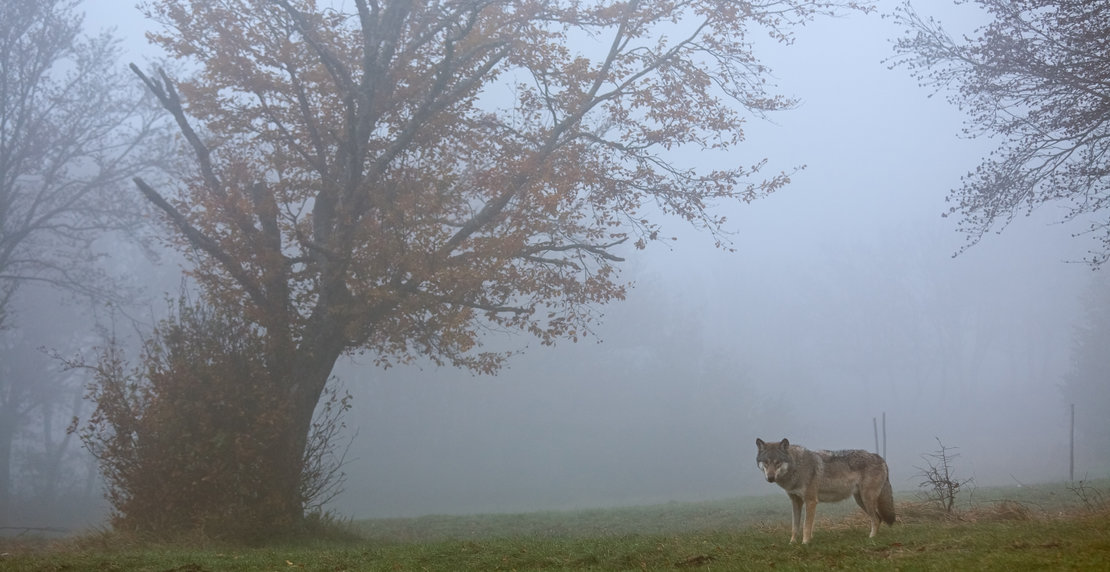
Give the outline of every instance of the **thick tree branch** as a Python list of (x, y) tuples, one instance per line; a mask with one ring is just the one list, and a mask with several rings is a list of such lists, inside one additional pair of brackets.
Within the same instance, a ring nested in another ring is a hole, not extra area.
[(163, 107), (171, 113), (181, 132), (196, 155), (201, 174), (210, 191), (222, 197), (226, 197), (226, 192), (221, 181), (217, 175), (211, 159), (211, 153), (192, 127), (186, 115), (179, 96), (173, 86), (172, 82), (164, 70), (158, 70), (162, 80), (160, 83), (150, 78), (132, 63), (129, 67), (156, 97)]
[[(275, 304), (267, 298), (254, 276), (244, 269), (237, 259), (224, 250), (220, 244), (190, 223), (186, 216), (179, 211), (156, 190), (140, 178), (136, 177), (133, 181), (145, 197), (165, 214), (175, 226), (192, 245), (219, 262), (220, 266), (242, 287), (252, 301), (261, 308), (274, 309)], [(278, 308), (284, 307), (279, 304)]]

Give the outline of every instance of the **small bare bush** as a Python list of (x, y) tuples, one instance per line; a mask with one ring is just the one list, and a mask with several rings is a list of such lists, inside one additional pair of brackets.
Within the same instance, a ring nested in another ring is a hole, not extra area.
[(944, 445), (937, 436), (938, 449), (931, 453), (923, 455), (926, 467), (915, 466), (919, 471), (918, 475), (924, 478), (919, 485), (923, 490), (920, 494), (925, 501), (936, 503), (944, 509), (947, 514), (951, 514), (955, 505), (956, 498), (962, 489), (973, 483), (973, 479), (960, 479), (956, 477), (953, 462), (960, 455), (954, 452), (957, 447), (949, 447)]
[(1092, 486), (1085, 478), (1079, 481), (1069, 483), (1066, 487), (1071, 492), (1080, 500), (1084, 507), (1089, 512), (1100, 512), (1108, 508), (1108, 504), (1102, 491), (1096, 487)]

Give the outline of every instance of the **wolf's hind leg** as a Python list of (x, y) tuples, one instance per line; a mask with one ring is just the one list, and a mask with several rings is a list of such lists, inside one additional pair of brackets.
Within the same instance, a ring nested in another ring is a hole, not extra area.
[(857, 503), (869, 518), (871, 523), (870, 538), (874, 538), (877, 534), (880, 521), (878, 506), (878, 498), (871, 498), (876, 495), (869, 495), (865, 496), (861, 491), (857, 490), (853, 495)]

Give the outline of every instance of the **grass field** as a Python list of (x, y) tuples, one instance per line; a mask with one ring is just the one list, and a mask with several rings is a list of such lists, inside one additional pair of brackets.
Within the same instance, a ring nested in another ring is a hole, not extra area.
[(350, 522), (355, 538), (306, 541), (252, 548), (200, 544), (152, 545), (106, 533), (56, 541), (21, 539), (0, 541), (0, 571), (55, 571), (70, 570), (178, 572), (271, 570), (275, 571), (440, 570), (810, 570), (833, 568), (891, 570), (1110, 570), (1110, 481), (1086, 483), (1083, 491), (1070, 490), (1066, 485), (981, 489), (964, 497), (965, 505), (954, 518), (928, 505), (910, 501), (914, 493), (900, 494), (898, 525), (882, 528), (877, 539), (867, 539), (868, 523), (852, 502), (820, 506), (812, 545), (789, 545), (789, 504), (784, 495), (699, 503), (675, 503), (644, 507), (503, 515), (447, 516)]

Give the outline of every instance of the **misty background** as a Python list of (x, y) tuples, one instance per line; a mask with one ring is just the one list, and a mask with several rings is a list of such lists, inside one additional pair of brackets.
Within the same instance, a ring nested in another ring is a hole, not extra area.
[[(798, 108), (750, 121), (747, 143), (729, 157), (704, 153), (690, 160), (752, 164), (766, 156), (771, 172), (805, 166), (783, 191), (745, 206), (721, 205), (733, 231), (729, 252), (677, 219), (666, 222), (673, 244), (628, 252), (622, 275), (635, 284), (626, 301), (596, 309), (601, 317), (593, 334), (549, 348), (525, 337), (488, 337), (488, 348), (523, 350), (500, 375), (489, 377), (421, 362), (382, 370), (370, 355), (349, 357), (335, 370), (336, 381), (355, 398), (346, 419), (350, 438), (345, 491), (329, 505), (339, 515), (358, 518), (585, 508), (782, 494), (754, 468), (756, 436), (827, 449), (874, 448), (873, 419), (886, 415), (887, 458), (897, 499), (917, 489), (921, 456), (937, 449), (937, 438), (957, 451), (956, 474), (981, 486), (1067, 480), (1070, 402), (1061, 389), (1078, 327), (1085, 317), (1084, 293), (1101, 288), (1101, 275), (1082, 262), (1090, 247), (1083, 220), (1060, 224), (1064, 213), (1047, 206), (955, 256), (967, 245), (944, 199), (993, 147), (992, 141), (961, 138), (964, 116), (940, 94), (932, 97), (903, 69), (888, 69), (892, 42), (902, 31), (877, 13), (817, 21), (799, 29), (793, 46), (765, 40), (756, 51), (773, 70), (781, 92), (801, 99)], [(26, 525), (94, 525), (106, 510), (92, 460), (59, 427), (80, 409), (80, 372), (63, 372), (39, 347), (70, 355), (100, 344), (96, 327), (131, 329), (102, 308), (84, 309), (58, 294), (31, 285), (18, 302), (17, 331), (4, 333), (3, 368), (39, 369), (60, 379), (71, 398), (22, 434), (18, 449), (32, 461), (37, 450), (56, 451), (67, 468), (67, 505), (79, 514), (26, 513)], [(180, 284), (181, 269), (168, 254), (157, 265), (126, 243), (104, 243), (113, 271), (144, 291), (126, 315), (152, 325)], [(115, 27), (128, 62), (157, 59), (140, 35), (148, 25), (134, 8), (107, 0), (86, 0), (86, 32)], [(940, 19), (952, 34), (969, 33), (984, 20), (975, 7), (931, 4), (917, 8)], [(1110, 471), (1110, 450), (1077, 434), (1076, 476), (1105, 477)], [(45, 495), (30, 468), (23, 468), (13, 484), (17, 496)], [(1076, 403), (1076, 416), (1105, 415), (1110, 403)], [(891, 12), (896, 2), (877, 2), (879, 13)]]

